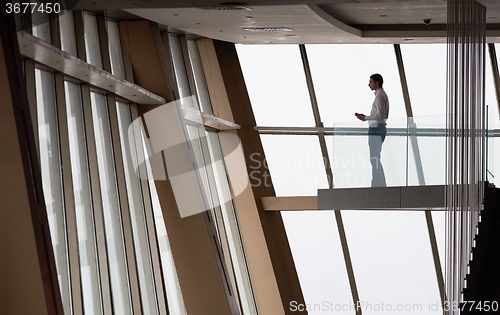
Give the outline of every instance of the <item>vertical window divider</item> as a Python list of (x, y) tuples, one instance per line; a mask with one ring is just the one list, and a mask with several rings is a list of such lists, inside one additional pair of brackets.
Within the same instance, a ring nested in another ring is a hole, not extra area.
[(51, 44), (59, 49), (61, 49), (61, 35), (59, 23), (59, 20), (56, 13), (50, 13), (49, 15), (50, 21), (51, 43)]
[(87, 62), (87, 58), (85, 48), (85, 37), (84, 24), (83, 11), (79, 10), (76, 10), (72, 12), (74, 16), (75, 34), (76, 38), (77, 52), (77, 57), (82, 60)]
[(25, 31), (31, 35), (33, 35), (32, 20), (32, 15), (31, 13), (29, 14), (23, 14), (21, 18), (21, 23), (22, 27)]
[(98, 262), (102, 294), (101, 296), (104, 314), (112, 314), (111, 294), (108, 261), (108, 255), (106, 245), (106, 241), (102, 201), (100, 197), (100, 189), (97, 159), (97, 155), (95, 143), (94, 126), (92, 117), (90, 95), (90, 86), (87, 84), (82, 84), (82, 99), (84, 115), (86, 140), (87, 140), (88, 162), (89, 166), (91, 187), (92, 203), (94, 211), (94, 215), (98, 256)]
[(110, 73), (112, 72), (111, 65), (108, 35), (106, 25), (107, 21), (105, 15), (101, 14), (96, 16), (99, 36), (99, 40), (101, 49), (101, 55), (102, 59), (103, 69), (104, 70)]
[(77, 233), (68, 233), (68, 231), (76, 231), (76, 214), (74, 200), (74, 196), (69, 144), (68, 125), (66, 107), (64, 84), (64, 73), (55, 73), (55, 86), (58, 122), (60, 149), (62, 169), (63, 201), (65, 206), (66, 224), (66, 237), (68, 245), (70, 285), (70, 304), (74, 315), (83, 315), (81, 284), (79, 261), (78, 242)]
[[(28, 97), (28, 101), (30, 110), (30, 114), (32, 122), (34, 137), (35, 139), (39, 139), (38, 124), (36, 92), (35, 67), (35, 61), (31, 59), (25, 59), (24, 62), (25, 77), (26, 81), (26, 86)], [(37, 152), (37, 156), (39, 156), (39, 140), (35, 141), (36, 145)]]
[(180, 39), (181, 48), (182, 52), (187, 75), (190, 88), (192, 94), (196, 97), (197, 93), (196, 90), (196, 86), (194, 76), (192, 70), (193, 69), (190, 58), (189, 53), (188, 47), (187, 40), (185, 36), (181, 36)]
[[(153, 208), (151, 198), (151, 194), (148, 182), (147, 180), (140, 178), (141, 198), (143, 203), (146, 222), (147, 236), (149, 241), (152, 264), (153, 274), (155, 284), (157, 300), (160, 315), (167, 314), (167, 303), (166, 286), (163, 280), (163, 273), (161, 263), (160, 250), (158, 242), (156, 226), (154, 221)], [(131, 121), (133, 121), (139, 117), (137, 110), (137, 105), (134, 104), (130, 106)]]
[(119, 135), (118, 116), (116, 107), (116, 103), (114, 95), (108, 95), (107, 98), (112, 141), (114, 161), (115, 166), (118, 194), (122, 220), (125, 245), (125, 249), (128, 273), (129, 273), (129, 280), (133, 314), (142, 314), (141, 301), (139, 285), (139, 281), (133, 236), (130, 213), (130, 208), (127, 195), (123, 159), (121, 151)]
[(221, 260), (223, 267), (229, 278), (227, 283), (230, 287), (230, 294), (234, 296), (237, 300), (237, 304), (241, 313), (241, 302), (236, 282), (233, 265), (230, 257), (231, 253), (228, 242), (226, 229), (224, 223), (221, 206), (216, 184), (216, 180), (214, 175), (215, 167), (209, 153), (208, 136), (206, 133), (205, 128), (200, 126), (199, 131), (200, 133), (204, 132), (200, 136), (200, 141), (202, 149), (202, 153), (206, 170), (210, 194), (213, 201), (213, 212), (209, 211), (207, 215), (214, 214), (214, 224), (217, 228), (218, 233), (217, 238), (218, 242), (217, 246), (220, 246), (222, 255)]
[[(160, 33), (164, 49), (165, 53), (165, 72), (169, 74), (166, 75), (168, 87), (177, 87), (177, 83), (175, 74), (173, 61), (172, 56), (168, 31), (164, 31)], [(174, 89), (172, 89), (171, 94), (172, 100), (179, 99), (178, 90), (176, 94)]]

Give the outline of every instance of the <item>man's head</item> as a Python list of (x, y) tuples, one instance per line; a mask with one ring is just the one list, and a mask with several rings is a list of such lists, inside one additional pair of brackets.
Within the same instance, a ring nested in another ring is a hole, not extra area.
[(377, 73), (370, 76), (369, 86), (371, 90), (377, 90), (383, 86), (383, 79), (381, 75)]

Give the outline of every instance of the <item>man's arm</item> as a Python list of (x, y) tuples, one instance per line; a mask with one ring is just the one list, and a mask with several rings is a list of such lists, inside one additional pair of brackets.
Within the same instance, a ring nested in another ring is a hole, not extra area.
[(359, 113), (355, 113), (355, 115), (359, 120), (364, 121), (366, 120), (366, 115)]

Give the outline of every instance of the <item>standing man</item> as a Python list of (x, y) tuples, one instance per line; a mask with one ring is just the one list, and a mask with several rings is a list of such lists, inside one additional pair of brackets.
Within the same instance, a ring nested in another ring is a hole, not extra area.
[(377, 73), (370, 76), (369, 86), (371, 90), (375, 91), (375, 98), (369, 116), (355, 112), (355, 116), (362, 121), (368, 121), (369, 125), (369, 129), (368, 133), (369, 137), (370, 162), (372, 166), (372, 178), (371, 187), (386, 187), (386, 181), (384, 171), (380, 160), (381, 156), (382, 143), (384, 142), (386, 135), (386, 119), (388, 119), (389, 109), (389, 102), (388, 97), (383, 88), (383, 79), (381, 75)]

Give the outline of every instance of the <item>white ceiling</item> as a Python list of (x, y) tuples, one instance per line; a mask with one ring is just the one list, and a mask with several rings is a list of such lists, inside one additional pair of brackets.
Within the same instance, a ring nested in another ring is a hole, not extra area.
[[(82, 0), (77, 5), (78, 9), (102, 10), (121, 9), (139, 17), (146, 18), (180, 31), (231, 42), (250, 44), (283, 43), (291, 44), (362, 43), (423, 43), (446, 42), (447, 0), (315, 0), (251, 0), (244, 3), (253, 10), (205, 10), (200, 7), (221, 6), (223, 2), (211, 0), (100, 0)], [(489, 42), (500, 42), (500, 0), (479, 0), (487, 9), (487, 22), (490, 29), (487, 33)], [(289, 27), (293, 32), (252, 32), (244, 30), (245, 27)], [(425, 19), (431, 20), (430, 26), (423, 23)]]

